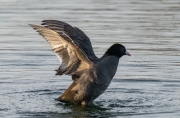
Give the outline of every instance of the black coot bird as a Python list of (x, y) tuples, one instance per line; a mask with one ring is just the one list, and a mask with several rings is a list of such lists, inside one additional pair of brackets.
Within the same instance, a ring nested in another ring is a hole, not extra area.
[(73, 82), (69, 87), (61, 96), (55, 99), (64, 102), (69, 102), (77, 104), (85, 105), (89, 105), (93, 103), (93, 101), (105, 91), (109, 85), (116, 72), (119, 60), (124, 54), (130, 56), (130, 53), (128, 53), (124, 46), (120, 44), (113, 44), (105, 53), (101, 58), (96, 57), (93, 50), (90, 40), (85, 34), (85, 33), (78, 28), (70, 25), (64, 22), (55, 20), (43, 20), (41, 26), (37, 25), (30, 24), (30, 26), (38, 32), (49, 43), (52, 48), (52, 51), (56, 54), (60, 61), (60, 65), (57, 70), (56, 75), (71, 75)]

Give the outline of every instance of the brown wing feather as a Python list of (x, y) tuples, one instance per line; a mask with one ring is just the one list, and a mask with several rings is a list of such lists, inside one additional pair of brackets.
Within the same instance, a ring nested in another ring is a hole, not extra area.
[(75, 71), (77, 70), (80, 65), (84, 64), (87, 65), (83, 67), (88, 67), (88, 66), (91, 62), (87, 56), (82, 51), (73, 41), (72, 39), (63, 32), (58, 32), (58, 33), (52, 30), (45, 27), (36, 25), (30, 24), (31, 27), (39, 32), (40, 35), (49, 43), (52, 48), (53, 52), (57, 55), (60, 61), (60, 64), (59, 69), (58, 69), (56, 74), (60, 75), (65, 74), (71, 74)]
[(94, 61), (98, 60), (98, 59), (94, 53), (91, 43), (90, 39), (87, 37), (85, 33), (78, 28), (76, 27), (74, 27), (62, 21), (54, 20), (45, 20), (41, 21), (44, 22), (41, 24), (48, 28), (59, 33), (63, 32), (69, 36), (74, 42), (90, 60), (94, 62)]

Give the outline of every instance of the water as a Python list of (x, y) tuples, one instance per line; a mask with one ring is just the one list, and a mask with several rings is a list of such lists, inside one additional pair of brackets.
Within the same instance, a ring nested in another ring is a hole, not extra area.
[[(180, 2), (177, 0), (128, 0), (124, 1), (116, 0), (82, 0), (77, 1), (47, 0), (0, 0), (0, 80), (0, 117), (5, 118), (17, 118), (21, 117), (30, 118), (43, 118), (48, 117), (52, 118), (69, 117), (117, 117), (115, 118), (125, 117), (129, 118), (160, 117), (167, 118), (171, 117), (175, 118), (180, 116), (180, 62), (180, 39)], [(47, 42), (32, 29), (28, 24), (40, 24), (43, 19), (51, 19), (62, 20), (80, 28), (91, 38), (94, 50), (97, 56), (101, 57), (107, 48), (114, 43), (122, 43), (132, 55), (132, 57), (124, 56), (120, 61), (117, 72), (109, 88), (98, 98), (94, 102), (96, 106), (92, 107), (84, 107), (68, 104), (61, 103), (55, 100), (68, 86), (71, 82), (70, 76), (55, 76), (55, 70), (58, 66), (59, 62), (57, 58), (52, 52)]]

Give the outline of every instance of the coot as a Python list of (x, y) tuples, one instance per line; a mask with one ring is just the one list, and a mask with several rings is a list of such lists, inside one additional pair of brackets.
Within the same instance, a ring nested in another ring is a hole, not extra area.
[(76, 27), (74, 27), (64, 22), (55, 20), (43, 20), (41, 25), (29, 24), (34, 29), (51, 45), (52, 51), (56, 54), (60, 61), (60, 66), (56, 71), (56, 75), (63, 75), (63, 74), (71, 76), (73, 81), (69, 87), (61, 96), (55, 99), (64, 102), (69, 102), (84, 105), (88, 105), (92, 104), (94, 100), (106, 90), (110, 83), (116, 72), (119, 60), (122, 56), (126, 55), (130, 56), (130, 55), (123, 45), (117, 43), (112, 45), (105, 53), (100, 59), (94, 53), (90, 40), (83, 31)]

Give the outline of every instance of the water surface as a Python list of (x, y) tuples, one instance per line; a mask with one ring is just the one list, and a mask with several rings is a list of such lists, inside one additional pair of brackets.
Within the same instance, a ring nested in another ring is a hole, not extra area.
[[(180, 116), (180, 62), (180, 39), (180, 2), (176, 0), (154, 0), (150, 1), (146, 0), (128, 0), (124, 1), (116, 0), (80, 0), (76, 1), (48, 0), (0, 0), (0, 63), (0, 117), (7, 118), (17, 118), (21, 117), (30, 118), (40, 118), (49, 117), (53, 118), (68, 117), (117, 117), (138, 118), (151, 117), (175, 118)], [(120, 60), (117, 72), (109, 88), (100, 97), (95, 100), (95, 106), (91, 107), (84, 107), (68, 104), (61, 103), (53, 99), (63, 93), (71, 82), (70, 76), (55, 76), (55, 70), (58, 66), (59, 62), (57, 57), (53, 54), (48, 43), (31, 28), (27, 24), (39, 24), (46, 19), (52, 19), (61, 20), (78, 27), (84, 31), (90, 38), (95, 52), (98, 57), (102, 56), (108, 47), (115, 43), (120, 43), (126, 46), (127, 50), (132, 54), (132, 57), (123, 56)]]

